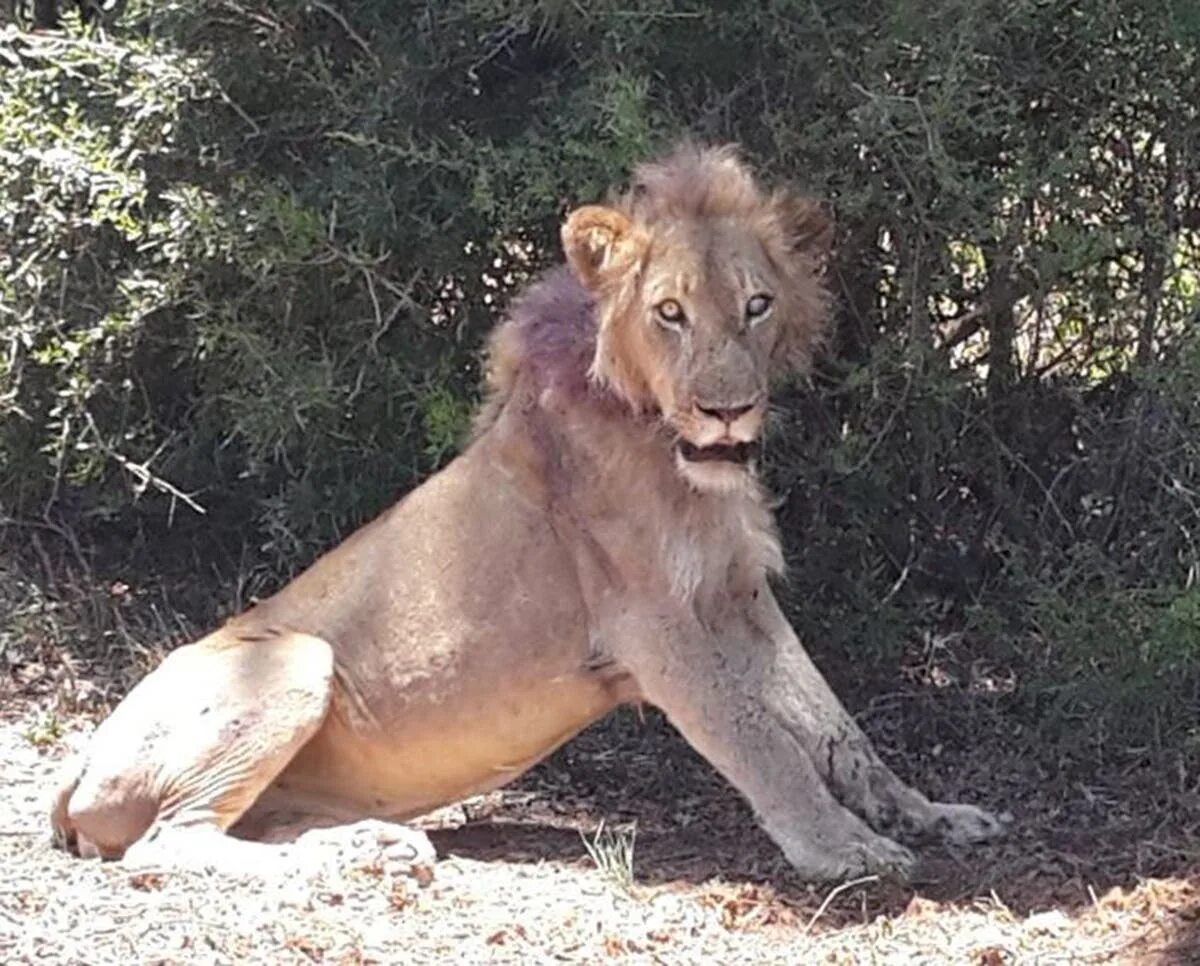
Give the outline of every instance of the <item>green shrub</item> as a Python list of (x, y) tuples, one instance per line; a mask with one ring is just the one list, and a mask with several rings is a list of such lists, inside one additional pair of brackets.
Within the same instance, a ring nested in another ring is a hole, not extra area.
[(937, 647), (965, 687), (977, 663), (1007, 667), (1031, 696), (1064, 695), (1098, 709), (1138, 700), (1169, 668), (1170, 701), (1182, 702), (1196, 678), (1191, 622), (1200, 552), (1200, 339), (1200, 189), (1190, 162), (1200, 138), (1199, 32), (1186, 3), (1098, 8), (975, 0), (750, 4), (397, 2), (131, 3), (116, 25), (29, 33), (5, 26), (0, 51), (0, 511), (65, 542), (55, 560), (108, 573), (237, 576), (238, 601), (266, 591), (452, 456), (476, 398), (480, 341), (513, 290), (557, 256), (557, 225), (569, 205), (598, 198), (637, 161), (682, 134), (738, 142), (769, 175), (834, 199), (841, 228), (829, 279), (840, 303), (836, 340), (813, 380), (780, 395), (769, 458), (792, 573), (785, 592), (802, 631), (824, 660), (883, 670)]

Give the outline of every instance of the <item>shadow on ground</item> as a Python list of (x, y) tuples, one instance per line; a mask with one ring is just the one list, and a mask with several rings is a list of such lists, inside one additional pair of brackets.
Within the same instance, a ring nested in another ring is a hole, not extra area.
[[(932, 844), (918, 847), (920, 863), (911, 883), (874, 883), (839, 894), (821, 913), (826, 926), (847, 925), (932, 904), (989, 901), (1020, 917), (1056, 909), (1069, 913), (1128, 901), (1161, 902), (1173, 910), (1178, 930), (1156, 949), (1157, 961), (1193, 962), (1200, 958), (1200, 936), (1191, 929), (1200, 917), (1200, 813), (1183, 788), (1185, 775), (1165, 773), (1163, 764), (1143, 755), (1102, 763), (1071, 759), (1039, 745), (1025, 727), (999, 710), (966, 712), (964, 702), (909, 696), (868, 719), (867, 726), (891, 765), (933, 797), (970, 801), (1014, 812), (1014, 831), (1006, 841), (963, 850)], [(635, 828), (634, 876), (640, 885), (665, 888), (713, 881), (758, 883), (770, 889), (771, 899), (802, 917), (818, 910), (830, 891), (800, 882), (744, 804), (657, 714), (650, 714), (644, 723), (629, 710), (593, 727), (511, 787), (459, 812), (460, 824), (430, 830), (439, 853), (486, 861), (591, 863), (584, 840), (603, 821), (609, 829)], [(908, 743), (908, 738), (940, 732), (957, 734), (957, 742)], [(1132, 900), (1129, 892), (1153, 879), (1167, 880)]]

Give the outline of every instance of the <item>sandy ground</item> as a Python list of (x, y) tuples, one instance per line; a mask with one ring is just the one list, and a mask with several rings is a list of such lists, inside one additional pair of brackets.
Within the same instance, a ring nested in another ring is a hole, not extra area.
[[(1156, 780), (1073, 786), (1061, 777), (1039, 789), (1025, 783), (1044, 764), (1025, 762), (1011, 741), (986, 771), (999, 795), (1011, 781), (1020, 828), (1007, 843), (966, 854), (926, 849), (914, 884), (859, 882), (835, 890), (811, 888), (793, 880), (777, 852), (753, 825), (742, 803), (657, 719), (643, 725), (633, 714), (585, 734), (514, 787), (426, 819), (441, 857), (430, 879), (391, 873), (369, 855), (349, 853), (320, 871), (284, 882), (175, 872), (131, 872), (119, 863), (77, 860), (50, 847), (44, 807), (58, 766), (92, 727), (89, 719), (49, 714), (36, 700), (0, 696), (0, 963), (410, 963), (453, 962), (810, 963), (1200, 963), (1200, 884), (1187, 800), (1153, 798)], [(631, 885), (597, 866), (583, 842), (603, 820), (625, 836), (636, 821)], [(946, 754), (930, 771), (969, 785), (970, 762)]]

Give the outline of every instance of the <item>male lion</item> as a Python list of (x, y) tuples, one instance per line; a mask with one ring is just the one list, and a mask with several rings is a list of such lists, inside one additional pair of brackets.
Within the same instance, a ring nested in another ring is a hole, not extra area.
[(648, 701), (662, 709), (687, 740), (748, 798), (763, 825), (800, 873), (815, 880), (910, 869), (914, 856), (891, 837), (977, 841), (1000, 833), (1002, 822), (973, 806), (932, 803), (889, 771), (806, 655), (775, 600), (768, 578), (782, 568), (782, 553), (754, 465), (771, 376), (806, 365), (824, 327), (828, 300), (818, 273), (832, 230), (817, 202), (762, 192), (732, 150), (685, 146), (661, 162), (638, 167), (631, 190), (611, 206), (585, 206), (571, 213), (561, 232), (568, 263), (531, 286), (491, 339), (487, 399), (472, 442), (456, 460), (277, 593), (194, 644), (178, 649), (138, 685), (96, 732), (88, 753), (71, 767), (52, 809), (56, 840), (89, 855), (217, 864), (250, 850), (252, 867), (282, 848), (223, 835), (247, 812), (371, 820), (416, 859), (433, 855), (422, 834), (373, 820), (404, 819), (508, 782), (619, 703)]

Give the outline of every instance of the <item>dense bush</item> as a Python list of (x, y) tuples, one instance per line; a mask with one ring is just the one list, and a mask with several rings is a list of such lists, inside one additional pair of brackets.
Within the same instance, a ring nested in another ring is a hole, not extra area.
[(129, 5), (113, 27), (85, 26), (69, 11), (59, 32), (5, 29), (0, 44), (0, 507), (11, 525), (50, 527), (106, 575), (238, 570), (251, 593), (269, 588), (451, 455), (474, 402), (479, 341), (513, 287), (556, 256), (556, 224), (569, 204), (596, 198), (637, 160), (682, 134), (739, 142), (760, 168), (834, 199), (841, 227), (831, 278), (840, 300), (838, 338), (812, 383), (781, 398), (771, 454), (793, 575), (786, 590), (800, 625), (818, 648), (881, 666), (902, 655), (913, 674), (1004, 690), (1017, 672), (1034, 707), (1053, 700), (1059, 719), (1155, 694), (1160, 709), (1194, 707), (1200, 651), (1200, 343), (1197, 302), (1200, 283), (1200, 19), (1190, 3), (1089, 5), (978, 0), (739, 4), (450, 2), (439, 4), (290, 0), (266, 6), (212, 1)]

